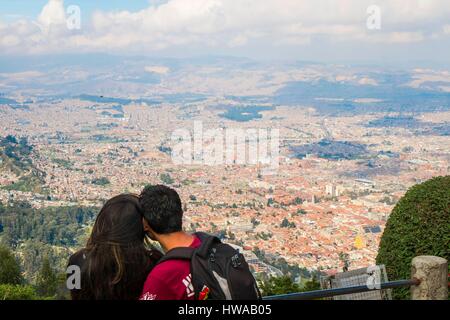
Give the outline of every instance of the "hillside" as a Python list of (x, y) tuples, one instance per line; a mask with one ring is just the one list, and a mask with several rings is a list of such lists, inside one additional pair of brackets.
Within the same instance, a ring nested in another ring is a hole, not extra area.
[(6, 190), (16, 190), (25, 192), (27, 191), (37, 193), (45, 193), (44, 181), (45, 173), (38, 169), (33, 164), (33, 156), (36, 156), (32, 146), (28, 144), (27, 138), (20, 138), (19, 140), (15, 137), (10, 135), (0, 139), (0, 174), (5, 177), (9, 177), (14, 183), (6, 185), (2, 184), (1, 187)]
[(0, 203), (0, 244), (11, 248), (21, 260), (25, 277), (30, 282), (35, 281), (35, 275), (41, 266), (42, 261), (45, 257), (49, 258), (52, 264), (56, 268), (58, 272), (64, 272), (69, 255), (84, 245), (87, 239), (87, 234), (97, 211), (95, 208), (90, 208), (74, 206), (64, 207), (49, 207), (38, 209), (32, 208), (28, 202), (14, 202), (7, 206)]

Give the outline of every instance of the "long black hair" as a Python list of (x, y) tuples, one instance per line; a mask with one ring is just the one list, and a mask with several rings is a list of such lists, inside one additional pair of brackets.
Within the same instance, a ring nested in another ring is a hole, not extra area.
[(71, 257), (69, 264), (76, 264), (80, 266), (81, 272), (81, 290), (71, 290), (72, 299), (119, 300), (133, 300), (138, 299), (148, 274), (162, 255), (158, 250), (148, 250), (143, 242), (146, 238), (142, 222), (142, 212), (137, 195), (122, 194), (107, 201), (98, 214), (85, 249), (81, 250)]

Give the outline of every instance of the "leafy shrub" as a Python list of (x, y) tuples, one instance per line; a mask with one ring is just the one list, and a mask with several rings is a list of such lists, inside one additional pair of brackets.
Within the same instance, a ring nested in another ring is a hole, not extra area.
[(0, 245), (0, 284), (10, 284), (12, 285), (21, 284), (23, 280), (21, 273), (20, 266), (18, 262), (9, 248)]
[[(415, 256), (430, 255), (442, 257), (448, 260), (450, 259), (450, 176), (446, 177), (437, 177), (409, 189), (405, 195), (397, 204), (392, 211), (381, 239), (377, 260), (377, 264), (385, 264), (389, 280), (410, 279), (411, 261)], [(409, 289), (397, 289), (393, 291), (393, 297), (397, 299), (404, 299), (409, 298)]]
[(316, 290), (320, 290), (320, 284), (315, 277), (305, 282), (301, 285), (293, 281), (289, 275), (282, 275), (284, 276), (272, 277), (267, 278), (269, 279), (260, 278), (258, 282), (259, 282), (259, 287), (263, 296), (269, 296), (296, 293), (312, 291)]
[(260, 281), (259, 287), (263, 296), (271, 296), (276, 295), (293, 293), (297, 293), (301, 291), (300, 285), (292, 281), (290, 277), (286, 275), (287, 276), (275, 277), (270, 277), (269, 279)]
[(35, 289), (31, 286), (26, 285), (26, 286), (19, 285), (1, 284), (0, 285), (0, 300), (34, 300), (38, 299)]

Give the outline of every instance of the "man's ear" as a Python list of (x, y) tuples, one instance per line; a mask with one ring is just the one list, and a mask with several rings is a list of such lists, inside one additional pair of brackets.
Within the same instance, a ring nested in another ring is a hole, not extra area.
[(142, 222), (144, 230), (146, 233), (149, 231), (150, 227), (145, 218), (142, 218)]
[(144, 231), (150, 238), (152, 240), (156, 240), (156, 238), (152, 229), (148, 223), (145, 218), (142, 218), (142, 220)]

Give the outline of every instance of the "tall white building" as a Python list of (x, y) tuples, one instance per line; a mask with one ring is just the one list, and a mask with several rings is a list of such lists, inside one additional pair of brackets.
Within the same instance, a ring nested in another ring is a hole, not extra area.
[(333, 184), (329, 184), (327, 185), (326, 186), (326, 195), (332, 197), (339, 197), (343, 188), (339, 186), (337, 186)]

